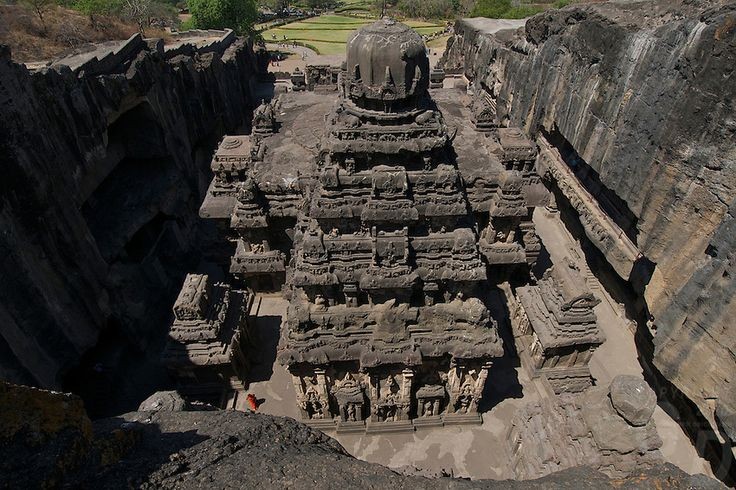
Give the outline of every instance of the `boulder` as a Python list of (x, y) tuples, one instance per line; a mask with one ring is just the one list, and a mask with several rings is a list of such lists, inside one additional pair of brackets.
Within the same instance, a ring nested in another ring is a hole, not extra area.
[(137, 410), (142, 412), (151, 411), (157, 412), (160, 411), (174, 412), (178, 412), (186, 410), (187, 403), (177, 391), (162, 391), (156, 392), (143, 401)]
[(615, 377), (610, 386), (610, 395), (611, 402), (616, 411), (630, 424), (637, 427), (646, 425), (651, 418), (656, 406), (657, 398), (654, 392), (643, 379), (635, 376), (627, 375), (620, 375)]

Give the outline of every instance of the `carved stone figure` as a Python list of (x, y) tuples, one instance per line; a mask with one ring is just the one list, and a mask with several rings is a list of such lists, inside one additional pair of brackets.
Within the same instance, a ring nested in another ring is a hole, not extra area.
[(275, 129), (276, 121), (274, 110), (272, 104), (262, 100), (260, 105), (254, 110), (252, 126), (254, 134), (263, 135), (268, 135), (273, 133)]
[(313, 385), (310, 385), (305, 392), (305, 397), (302, 403), (302, 407), (311, 419), (324, 419), (324, 408), (323, 403), (316, 389)]
[(466, 414), (468, 413), (472, 404), (474, 395), (473, 391), (473, 386), (467, 383), (461, 388), (461, 391), (456, 402), (456, 410), (461, 413)]

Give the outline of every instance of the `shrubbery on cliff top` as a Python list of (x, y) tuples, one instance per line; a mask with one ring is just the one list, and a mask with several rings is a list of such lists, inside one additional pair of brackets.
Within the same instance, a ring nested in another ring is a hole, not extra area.
[(189, 10), (192, 16), (192, 22), (196, 28), (205, 29), (217, 29), (230, 28), (234, 30), (239, 34), (246, 34), (251, 32), (257, 17), (257, 10), (255, 0), (189, 0), (188, 3)]
[(477, 0), (470, 16), (473, 17), (501, 18), (512, 19), (518, 19), (528, 17), (536, 14), (544, 10), (542, 7), (534, 6), (522, 6), (512, 7), (512, 0)]

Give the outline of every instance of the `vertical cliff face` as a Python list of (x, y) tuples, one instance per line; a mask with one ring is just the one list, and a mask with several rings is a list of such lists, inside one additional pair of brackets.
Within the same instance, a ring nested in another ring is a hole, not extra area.
[(0, 46), (0, 327), (0, 378), (47, 387), (59, 387), (63, 375), (97, 340), (102, 331), (113, 331), (134, 345), (144, 346), (159, 315), (166, 314), (170, 302), (160, 301), (179, 285), (186, 261), (196, 260), (197, 210), (209, 180), (209, 154), (224, 131), (235, 132), (247, 118), (253, 104), (251, 86), (258, 66), (252, 48), (244, 40), (210, 50), (178, 49), (189, 54), (164, 53), (160, 46), (141, 42), (106, 63), (105, 72), (95, 76), (76, 73), (65, 67), (32, 72), (11, 60), (10, 51)]
[(447, 68), (462, 68), (477, 86), (495, 93), (500, 118), (525, 127), (531, 135), (542, 132), (570, 149), (598, 184), (601, 208), (614, 207), (623, 231), (630, 235), (640, 252), (656, 266), (643, 295), (653, 322), (654, 364), (666, 378), (690, 398), (723, 436), (736, 408), (736, 304), (732, 299), (736, 289), (734, 277), (736, 178), (736, 2), (662, 1), (658, 2), (613, 2), (548, 11), (529, 20), (524, 29), (487, 34), (479, 20), (459, 21), (444, 60)]

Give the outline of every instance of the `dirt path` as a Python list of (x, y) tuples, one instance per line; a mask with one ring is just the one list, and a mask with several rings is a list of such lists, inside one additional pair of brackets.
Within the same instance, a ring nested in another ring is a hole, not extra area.
[(309, 48), (301, 46), (294, 47), (290, 45), (285, 46), (277, 43), (267, 43), (266, 46), (269, 51), (274, 52), (288, 53), (290, 55), (285, 59), (277, 63), (272, 63), (269, 67), (269, 71), (274, 72), (280, 71), (293, 72), (297, 66), (300, 70), (304, 71), (307, 64), (312, 65), (319, 65), (324, 64), (328, 65), (339, 66), (345, 58), (344, 54), (342, 55), (322, 55)]

